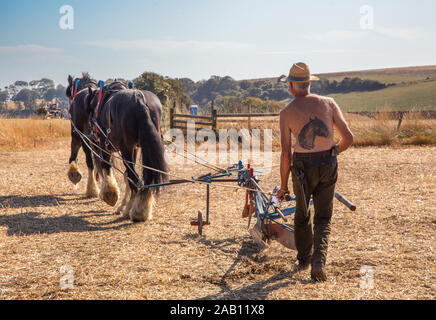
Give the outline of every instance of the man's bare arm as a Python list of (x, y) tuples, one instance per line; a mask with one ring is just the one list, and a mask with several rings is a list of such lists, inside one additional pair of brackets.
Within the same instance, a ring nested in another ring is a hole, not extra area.
[(338, 144), (339, 146), (339, 152), (342, 152), (348, 149), (354, 141), (354, 137), (338, 105), (333, 101), (332, 105), (333, 111), (333, 121), (334, 127), (339, 133), (341, 137), (341, 138)]
[(281, 144), (281, 159), (280, 164), (281, 186), (281, 190), (279, 196), (285, 195), (283, 194), (289, 191), (288, 187), (288, 183), (292, 162), (292, 146), (291, 131), (289, 127), (289, 122), (288, 115), (284, 111), (280, 111), (280, 122)]

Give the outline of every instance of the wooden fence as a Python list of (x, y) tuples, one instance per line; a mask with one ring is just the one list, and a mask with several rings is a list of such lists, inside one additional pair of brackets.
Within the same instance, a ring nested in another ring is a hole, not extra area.
[[(211, 116), (195, 116), (188, 114), (176, 114), (174, 108), (170, 109), (170, 128), (178, 128), (183, 130), (187, 130), (187, 125), (189, 121), (195, 121), (195, 129), (197, 130), (205, 128), (209, 128), (216, 132), (217, 132), (217, 122), (234, 122), (247, 121), (248, 129), (250, 130), (252, 125), (252, 121), (258, 121), (252, 118), (260, 118), (259, 121), (266, 122), (278, 122), (278, 119), (264, 119), (270, 117), (278, 117), (280, 113), (250, 113), (251, 109), (249, 107), (248, 113), (226, 113), (218, 114), (212, 101)], [(356, 114), (371, 118), (377, 118), (381, 116), (394, 120), (398, 120), (397, 130), (399, 130), (405, 115), (418, 113), (421, 119), (436, 119), (436, 110), (430, 110), (428, 111), (409, 111), (387, 112), (382, 111), (378, 112), (360, 111), (362, 112), (344, 112), (351, 114)]]
[(179, 114), (175, 113), (175, 105), (170, 110), (170, 128), (175, 128), (185, 130), (187, 130), (190, 121), (195, 121), (195, 130), (198, 130), (206, 128), (213, 130), (215, 132), (217, 132), (217, 110), (213, 107), (213, 103), (212, 101), (211, 116), (194, 116), (190, 114)]

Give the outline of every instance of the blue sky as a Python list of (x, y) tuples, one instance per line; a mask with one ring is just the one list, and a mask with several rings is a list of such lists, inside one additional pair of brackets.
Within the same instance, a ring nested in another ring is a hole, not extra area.
[[(65, 85), (68, 74), (76, 75), (88, 70), (94, 78), (103, 79), (120, 77), (131, 80), (145, 71), (152, 71), (169, 77), (188, 77), (194, 80), (207, 79), (212, 75), (231, 76), (236, 79), (245, 79), (277, 76), (287, 73), (293, 62), (306, 61), (315, 73), (436, 64), (436, 2), (432, 0), (402, 1), (379, 0), (375, 1), (331, 0), (296, 1), (284, 0), (205, 0), (89, 1), (77, 0), (47, 1), (1, 0), (0, 5), (0, 87), (18, 80), (31, 80), (47, 77)], [(70, 5), (74, 10), (74, 30), (63, 30), (58, 26), (62, 15), (59, 11), (62, 5)], [(362, 29), (360, 8), (368, 4), (373, 10), (374, 23), (372, 29)]]

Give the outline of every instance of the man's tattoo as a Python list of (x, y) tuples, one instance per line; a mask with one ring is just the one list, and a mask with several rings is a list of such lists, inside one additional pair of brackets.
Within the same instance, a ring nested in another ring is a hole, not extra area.
[(314, 119), (310, 118), (310, 120), (303, 128), (300, 132), (298, 137), (298, 141), (301, 147), (307, 150), (312, 150), (314, 147), (314, 143), (316, 136), (325, 137), (329, 137), (329, 132), (327, 127), (324, 122), (323, 122), (316, 117)]

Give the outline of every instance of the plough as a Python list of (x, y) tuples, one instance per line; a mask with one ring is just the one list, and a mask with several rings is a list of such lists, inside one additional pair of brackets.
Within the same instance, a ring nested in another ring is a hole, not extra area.
[[(241, 160), (239, 163), (227, 168), (225, 171), (213, 174), (209, 173), (192, 179), (194, 181), (206, 183), (206, 214), (203, 218), (203, 213), (199, 209), (197, 218), (191, 221), (191, 226), (198, 226), (198, 233), (202, 236), (204, 227), (211, 224), (209, 219), (210, 213), (210, 184), (221, 182), (237, 182), (238, 186), (246, 190), (245, 203), (241, 217), (248, 218), (248, 225), (249, 233), (258, 244), (264, 247), (265, 243), (269, 243), (273, 240), (277, 241), (286, 247), (295, 250), (294, 231), (293, 227), (288, 221), (289, 217), (296, 212), (295, 197), (288, 196), (284, 201), (279, 201), (276, 195), (279, 189), (277, 186), (272, 193), (265, 192), (259, 185), (260, 179), (253, 173), (257, 172), (249, 164), (245, 168)], [(356, 207), (343, 196), (336, 192), (335, 197), (342, 203), (347, 206), (350, 210), (355, 211)], [(250, 228), (252, 215), (256, 218), (256, 222), (251, 230)], [(173, 180), (168, 183), (170, 184), (187, 182), (182, 180), (178, 181)], [(237, 177), (229, 178), (235, 175), (237, 173)], [(314, 202), (310, 199), (310, 205)], [(288, 207), (282, 208), (283, 204)]]

